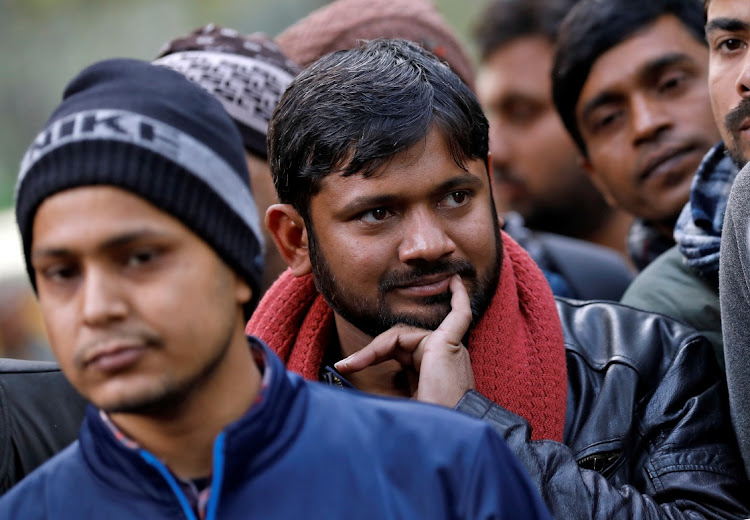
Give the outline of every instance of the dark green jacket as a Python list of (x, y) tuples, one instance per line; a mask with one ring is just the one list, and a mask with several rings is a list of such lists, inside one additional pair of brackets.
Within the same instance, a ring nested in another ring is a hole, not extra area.
[(660, 313), (692, 326), (709, 340), (713, 347), (720, 366), (724, 370), (723, 343), (720, 314), (718, 286), (699, 276), (684, 263), (678, 247), (674, 246), (655, 260), (635, 278), (621, 299), (621, 303), (643, 310)]

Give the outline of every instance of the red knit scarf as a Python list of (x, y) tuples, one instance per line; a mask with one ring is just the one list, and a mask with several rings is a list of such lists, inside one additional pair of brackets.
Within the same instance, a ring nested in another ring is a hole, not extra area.
[[(498, 287), (485, 314), (469, 335), (469, 349), (477, 391), (509, 410), (526, 418), (532, 426), (534, 439), (562, 440), (566, 407), (567, 375), (562, 330), (551, 290), (540, 270), (524, 250), (503, 232), (504, 255)], [(266, 293), (246, 327), (246, 332), (261, 338), (284, 360), (288, 368), (311, 380), (317, 380), (325, 351), (335, 330), (334, 313), (315, 289), (312, 275), (296, 278), (287, 269)]]

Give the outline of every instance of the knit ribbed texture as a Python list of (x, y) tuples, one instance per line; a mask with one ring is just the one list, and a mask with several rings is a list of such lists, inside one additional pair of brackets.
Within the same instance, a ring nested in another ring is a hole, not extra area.
[[(567, 374), (562, 330), (551, 290), (537, 266), (524, 250), (503, 232), (504, 256), (498, 288), (486, 313), (471, 332), (468, 346), (477, 390), (494, 402), (527, 419), (533, 428), (532, 438), (561, 441), (564, 427), (567, 391)], [(317, 380), (324, 354), (335, 332), (334, 313), (315, 289), (312, 275), (296, 278), (287, 269), (264, 296), (246, 328), (246, 333), (261, 337), (286, 363), (288, 368), (311, 380)]]
[(447, 62), (468, 86), (473, 89), (474, 69), (470, 58), (445, 20), (429, 0), (337, 0), (313, 12), (278, 35), (275, 40), (286, 56), (305, 68), (319, 58), (333, 51), (355, 48), (361, 40), (369, 40), (379, 38), (401, 38), (417, 43)]

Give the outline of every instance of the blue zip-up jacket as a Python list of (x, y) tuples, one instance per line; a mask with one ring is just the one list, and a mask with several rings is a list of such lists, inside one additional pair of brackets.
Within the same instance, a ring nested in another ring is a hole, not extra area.
[[(253, 406), (242, 418), (226, 427), (214, 442), (211, 490), (205, 519), (283, 518), (480, 519), (551, 518), (524, 470), (489, 425), (447, 409), (400, 399), (385, 399), (354, 392), (342, 392), (286, 372), (280, 360), (262, 345), (272, 376), (262, 402)], [(131, 449), (117, 439), (96, 408), (90, 405), (77, 442), (40, 467), (0, 499), (0, 519), (165, 519), (197, 519), (174, 475), (154, 456), (143, 450)]]

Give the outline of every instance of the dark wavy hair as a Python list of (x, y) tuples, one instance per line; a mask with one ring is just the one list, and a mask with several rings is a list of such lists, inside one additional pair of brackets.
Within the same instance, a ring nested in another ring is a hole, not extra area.
[(560, 28), (552, 72), (553, 98), (557, 110), (567, 129), (584, 155), (587, 151), (576, 121), (575, 108), (581, 92), (593, 65), (600, 56), (654, 22), (662, 15), (673, 14), (699, 42), (706, 46), (704, 27), (704, 11), (700, 0), (580, 0), (564, 20)]
[(322, 179), (331, 174), (371, 176), (396, 155), (407, 150), (425, 138), (435, 126), (441, 131), (456, 164), (465, 169), (468, 161), (476, 159), (488, 160), (488, 124), (475, 95), (447, 65), (418, 45), (404, 40), (377, 40), (365, 43), (354, 49), (328, 54), (303, 71), (287, 89), (276, 108), (269, 127), (269, 159), (275, 186), (281, 202), (292, 205), (309, 225), (309, 199), (319, 191)]

